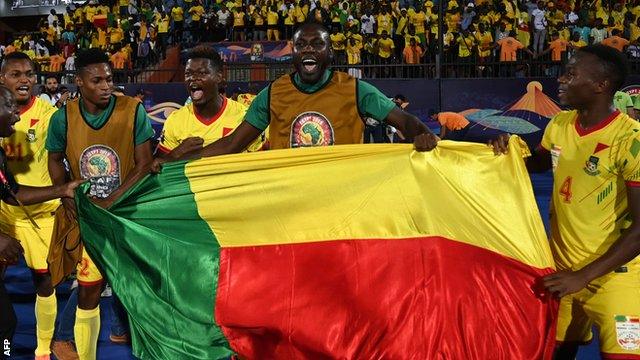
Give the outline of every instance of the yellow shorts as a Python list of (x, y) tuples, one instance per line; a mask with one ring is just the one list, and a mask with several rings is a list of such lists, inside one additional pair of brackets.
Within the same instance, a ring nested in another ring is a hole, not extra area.
[(39, 273), (48, 273), (48, 267), (47, 258), (53, 230), (54, 217), (37, 218), (36, 220), (40, 229), (35, 228), (29, 224), (9, 224), (0, 222), (0, 231), (20, 241), (24, 251), (24, 256), (28, 267)]
[(628, 268), (628, 272), (618, 272), (610, 274), (593, 282), (579, 292), (563, 297), (560, 302), (556, 340), (562, 342), (588, 343), (592, 338), (592, 327), (595, 323), (600, 333), (600, 349), (603, 359), (640, 359), (640, 269)]
[(77, 280), (80, 285), (89, 286), (94, 285), (101, 284), (103, 278), (101, 273), (89, 256), (84, 247), (82, 257), (80, 262), (77, 267)]

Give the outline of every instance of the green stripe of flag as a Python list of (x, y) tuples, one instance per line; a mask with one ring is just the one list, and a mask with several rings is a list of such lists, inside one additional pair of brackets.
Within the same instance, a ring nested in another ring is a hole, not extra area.
[[(107, 211), (95, 206), (82, 193), (76, 196), (82, 236), (90, 255), (103, 272), (130, 315), (131, 331), (134, 355), (142, 359), (218, 359), (230, 356), (229, 344), (214, 320), (214, 310), (219, 268), (219, 245), (208, 224), (199, 217), (194, 195), (191, 191), (189, 181), (185, 175), (185, 162), (166, 165), (159, 176), (148, 177), (136, 185)], [(137, 206), (148, 202), (155, 203), (157, 207)], [(144, 278), (139, 276), (128, 276), (141, 273), (147, 274)], [(182, 221), (165, 221), (177, 219)]]

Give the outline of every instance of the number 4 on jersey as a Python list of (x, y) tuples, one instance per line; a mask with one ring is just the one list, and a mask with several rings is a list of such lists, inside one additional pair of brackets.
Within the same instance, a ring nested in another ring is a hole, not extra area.
[(569, 203), (571, 202), (572, 194), (572, 189), (571, 191), (572, 183), (572, 177), (568, 176), (564, 181), (561, 186), (559, 192), (559, 193), (562, 197), (564, 201), (564, 202)]

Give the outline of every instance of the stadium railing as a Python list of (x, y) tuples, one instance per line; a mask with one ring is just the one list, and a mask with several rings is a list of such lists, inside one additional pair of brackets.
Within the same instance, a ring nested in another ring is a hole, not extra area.
[[(428, 79), (451, 78), (513, 78), (544, 77), (555, 78), (563, 72), (563, 62), (533, 59), (510, 62), (483, 62), (475, 61), (464, 63), (459, 61), (443, 62), (432, 62), (412, 65), (408, 64), (332, 65), (333, 69), (347, 72), (356, 77), (366, 79)], [(224, 75), (227, 82), (249, 82), (272, 81), (284, 74), (290, 73), (293, 69), (291, 63), (253, 63), (249, 64), (231, 63), (225, 64)], [(148, 69), (114, 70), (114, 81), (118, 83), (136, 83), (151, 82), (152, 74), (167, 73), (172, 74), (173, 81), (181, 81), (183, 77), (183, 68), (178, 69)], [(62, 83), (73, 84), (74, 71), (63, 71), (56, 73), (62, 79)], [(629, 61), (631, 74), (640, 74), (640, 58)], [(44, 84), (44, 78), (49, 72), (39, 72), (39, 81)]]

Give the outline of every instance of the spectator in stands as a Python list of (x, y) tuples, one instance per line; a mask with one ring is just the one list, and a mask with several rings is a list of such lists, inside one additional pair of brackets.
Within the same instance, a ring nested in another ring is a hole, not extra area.
[(201, 31), (203, 26), (202, 23), (202, 17), (205, 12), (204, 8), (203, 8), (201, 0), (198, 0), (195, 6), (192, 6), (188, 11), (191, 17), (191, 32), (194, 42), (199, 42), (201, 37)]
[(168, 39), (168, 35), (170, 20), (169, 16), (163, 11), (161, 11), (156, 23), (157, 27), (157, 32), (158, 36), (157, 43), (159, 55), (161, 59), (166, 59), (166, 54)]
[(595, 26), (591, 29), (590, 38), (590, 44), (597, 44), (601, 42), (607, 37), (608, 33), (607, 29), (604, 26), (603, 20), (601, 18), (597, 18), (595, 21)]
[[(394, 59), (394, 51), (395, 45), (392, 39), (389, 38), (386, 30), (382, 30), (380, 37), (377, 42), (378, 52), (378, 63), (384, 65), (391, 64)], [(388, 67), (381, 68), (384, 77), (388, 77), (392, 75), (393, 70)]]
[(500, 48), (500, 76), (509, 76), (511, 77), (515, 75), (515, 65), (514, 63), (517, 59), (517, 54), (518, 50), (523, 50), (529, 54), (530, 56), (535, 57), (535, 54), (530, 50), (522, 45), (515, 37), (515, 32), (511, 31), (510, 36), (498, 41), (495, 45)]
[(542, 52), (544, 49), (544, 43), (546, 38), (547, 30), (547, 22), (546, 15), (545, 6), (543, 1), (538, 1), (537, 8), (531, 14), (533, 18), (534, 39), (533, 48), (533, 52)]
[[(478, 63), (482, 64), (486, 64), (491, 62), (491, 58), (493, 46), (494, 41), (491, 32), (487, 31), (484, 23), (480, 23), (478, 26), (478, 30), (474, 33), (476, 40), (478, 51)], [(478, 67), (479, 75), (488, 73), (490, 71), (490, 67), (482, 66)]]
[(181, 44), (182, 40), (184, 24), (184, 12), (182, 8), (176, 3), (173, 7), (171, 11), (171, 17), (173, 21), (173, 37), (172, 35), (173, 45)]
[(279, 20), (279, 16), (276, 5), (271, 5), (267, 14), (267, 40), (272, 41), (280, 41), (280, 32), (278, 26)]
[[(411, 38), (409, 44), (404, 48), (403, 53), (403, 61), (405, 64), (414, 65), (420, 64), (424, 55), (422, 48), (417, 44), (415, 38)], [(411, 78), (414, 77), (419, 77), (420, 69), (416, 67), (410, 67), (407, 72), (407, 76)]]
[[(351, 36), (348, 41), (346, 46), (347, 64), (350, 65), (358, 65), (362, 64), (361, 56), (361, 52), (362, 46), (358, 44), (357, 40)], [(352, 76), (356, 78), (362, 78), (362, 70), (350, 67), (347, 72)]]
[(335, 26), (332, 29), (332, 34), (330, 35), (331, 45), (332, 50), (333, 48), (334, 59), (336, 64), (342, 64), (346, 63), (346, 54), (345, 52), (347, 40), (345, 35), (339, 31), (339, 27)]
[(618, 29), (614, 29), (612, 32), (612, 36), (604, 39), (601, 43), (608, 46), (616, 49), (621, 52), (625, 52), (626, 47), (630, 44), (629, 40), (621, 37), (621, 31)]
[(560, 65), (559, 63), (563, 60), (563, 56), (567, 49), (569, 42), (566, 41), (560, 38), (558, 32), (554, 32), (551, 34), (552, 40), (549, 45), (549, 48), (545, 50), (537, 56), (543, 56), (550, 52), (551, 52), (551, 61), (559, 64), (553, 64), (549, 69), (547, 75), (553, 77), (559, 76)]
[(232, 10), (233, 18), (233, 41), (245, 41), (245, 29), (246, 25), (245, 21), (246, 13), (244, 10), (244, 7), (236, 7)]
[(255, 6), (251, 16), (253, 23), (253, 41), (263, 41), (267, 39), (266, 30), (267, 30), (266, 26), (266, 22), (265, 13), (260, 6)]
[(69, 95), (68, 91), (63, 94), (59, 89), (59, 82), (57, 76), (54, 74), (50, 74), (45, 77), (45, 84), (44, 91), (38, 96), (42, 99), (59, 108), (63, 106), (67, 99)]
[(361, 18), (361, 25), (362, 23), (361, 29), (362, 33), (366, 35), (373, 35), (376, 22), (375, 18), (374, 17), (371, 13), (369, 9), (367, 8)]

